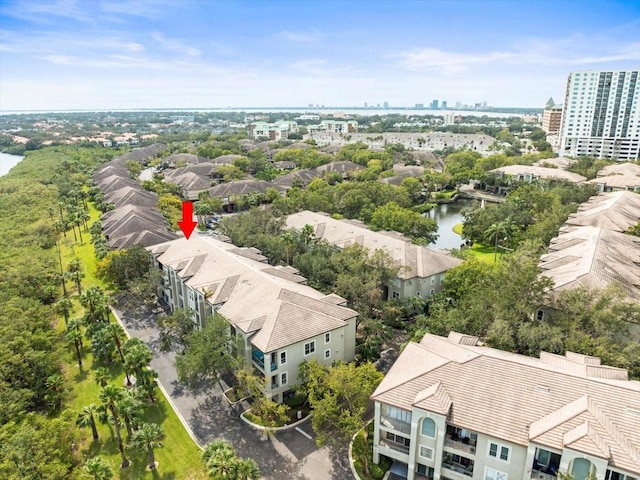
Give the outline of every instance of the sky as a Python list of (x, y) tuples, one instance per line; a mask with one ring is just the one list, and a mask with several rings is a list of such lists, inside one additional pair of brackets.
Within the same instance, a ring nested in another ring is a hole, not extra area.
[(640, 69), (640, 2), (631, 0), (440, 1), (330, 0), (319, 1), (159, 0), (0, 0), (0, 111), (21, 110), (129, 109), (148, 108), (304, 107), (310, 104), (348, 107), (388, 103), (395, 108), (446, 100), (449, 106), (482, 102), (499, 107), (543, 107), (551, 95), (560, 104), (563, 100), (567, 76), (572, 71), (603, 69)]

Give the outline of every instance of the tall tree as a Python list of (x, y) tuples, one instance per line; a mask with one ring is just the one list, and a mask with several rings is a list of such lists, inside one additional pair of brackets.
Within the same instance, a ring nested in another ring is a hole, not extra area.
[(77, 358), (78, 364), (80, 369), (82, 369), (82, 355), (81, 351), (82, 341), (82, 335), (80, 331), (76, 329), (73, 329), (68, 331), (66, 335), (66, 342), (74, 346)]
[(124, 396), (124, 391), (121, 387), (117, 387), (113, 385), (106, 385), (100, 392), (99, 397), (105, 408), (111, 413), (115, 431), (116, 438), (122, 461), (121, 468), (125, 468), (129, 466), (130, 462), (126, 456), (120, 430), (121, 428), (120, 423), (120, 419), (117, 404)]
[(231, 339), (229, 325), (225, 319), (218, 313), (214, 313), (208, 320), (205, 328), (193, 332), (187, 336), (185, 353), (177, 357), (176, 364), (179, 380), (192, 387), (212, 378), (216, 379), (222, 389), (219, 376), (224, 372), (234, 370), (238, 364), (238, 359), (233, 354), (232, 344), (235, 339)]
[(355, 432), (362, 428), (369, 398), (382, 379), (383, 375), (375, 369), (374, 364), (366, 363), (357, 366), (353, 364), (339, 363), (330, 368), (318, 364), (316, 360), (300, 364), (299, 377), (302, 383), (301, 391), (308, 395), (308, 401), (315, 411), (312, 420), (312, 425), (317, 436), (316, 441), (320, 446), (331, 443), (347, 442)]
[(77, 417), (76, 424), (81, 427), (91, 427), (92, 431), (93, 439), (98, 441), (99, 437), (95, 417), (98, 413), (98, 409), (95, 404), (91, 404), (82, 408), (80, 412)]
[(154, 423), (144, 423), (133, 435), (131, 443), (134, 448), (146, 451), (148, 455), (148, 468), (152, 471), (156, 466), (154, 450), (163, 446), (161, 442), (165, 437), (164, 433), (159, 425)]
[(55, 308), (56, 313), (63, 316), (65, 322), (65, 326), (68, 326), (68, 321), (70, 313), (73, 311), (74, 304), (70, 299), (66, 298), (62, 298), (56, 303)]

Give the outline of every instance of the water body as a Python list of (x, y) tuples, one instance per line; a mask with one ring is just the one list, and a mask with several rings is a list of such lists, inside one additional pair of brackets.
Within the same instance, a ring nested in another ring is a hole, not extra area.
[(428, 212), (429, 217), (435, 220), (438, 225), (438, 238), (435, 243), (429, 244), (428, 248), (440, 248), (444, 249), (459, 248), (463, 242), (462, 237), (453, 231), (453, 227), (457, 224), (461, 223), (465, 220), (461, 212), (472, 207), (474, 200), (466, 199), (459, 199), (454, 202), (446, 204), (440, 204)]
[(0, 176), (7, 174), (9, 170), (19, 163), (25, 156), (13, 155), (0, 152)]

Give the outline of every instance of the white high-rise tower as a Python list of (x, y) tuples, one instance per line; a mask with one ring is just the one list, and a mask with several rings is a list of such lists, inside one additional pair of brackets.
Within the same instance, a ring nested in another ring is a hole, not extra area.
[(638, 70), (627, 70), (623, 71), (590, 71), (572, 72), (568, 77), (562, 120), (560, 150), (560, 155), (571, 156), (589, 156), (619, 160), (638, 160), (640, 156), (640, 81)]

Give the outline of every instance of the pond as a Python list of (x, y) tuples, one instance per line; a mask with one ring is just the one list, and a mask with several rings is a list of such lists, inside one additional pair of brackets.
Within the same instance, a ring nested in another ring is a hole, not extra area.
[(428, 247), (432, 249), (439, 248), (445, 249), (460, 248), (463, 242), (462, 238), (452, 230), (456, 224), (462, 223), (464, 219), (461, 211), (472, 208), (475, 201), (468, 199), (459, 199), (452, 203), (441, 204), (429, 211), (427, 215), (431, 218), (435, 220), (438, 225), (438, 238), (435, 243), (429, 244)]

